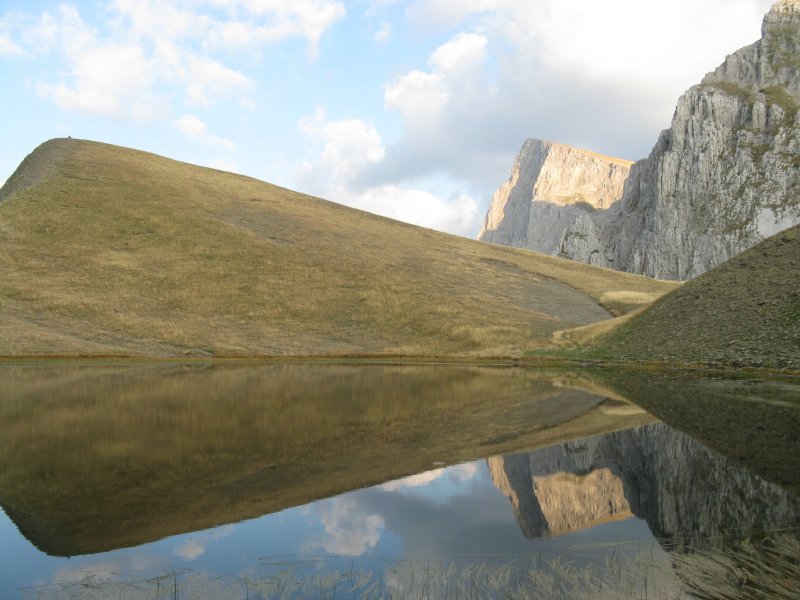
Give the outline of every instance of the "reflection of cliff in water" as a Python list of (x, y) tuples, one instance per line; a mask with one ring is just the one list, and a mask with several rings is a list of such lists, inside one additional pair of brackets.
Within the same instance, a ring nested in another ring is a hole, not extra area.
[(593, 526), (605, 521), (624, 518), (632, 514), (645, 519), (654, 535), (671, 542), (678, 550), (722, 542), (727, 538), (740, 537), (743, 532), (779, 528), (800, 521), (800, 499), (757, 477), (691, 438), (661, 423), (564, 443), (526, 453), (492, 457), (487, 461), (495, 485), (510, 498), (518, 523), (526, 537), (554, 535)]

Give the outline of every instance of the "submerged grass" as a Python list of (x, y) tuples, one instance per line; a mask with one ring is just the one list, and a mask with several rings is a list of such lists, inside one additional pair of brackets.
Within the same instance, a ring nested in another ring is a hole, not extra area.
[(167, 570), (157, 574), (93, 572), (84, 572), (72, 581), (21, 589), (23, 600), (97, 600), (111, 598), (162, 600), (189, 598), (196, 600), (274, 600), (355, 598), (361, 600), (476, 600), (480, 599), (513, 600), (677, 600), (687, 598), (702, 600), (796, 599), (800, 585), (800, 530), (792, 529), (767, 533), (757, 540), (744, 540), (728, 548), (709, 547), (685, 553), (655, 556), (652, 551), (629, 556), (615, 550), (607, 554), (602, 564), (581, 567), (559, 558), (543, 561), (534, 557), (529, 560), (496, 565), (480, 562), (458, 566), (453, 563), (405, 560), (390, 563), (378, 570), (362, 570), (354, 560), (346, 569), (324, 570), (326, 557), (316, 559), (322, 571), (301, 573), (292, 565), (278, 566), (269, 573), (251, 573), (228, 577), (190, 570)]
[(118, 581), (104, 580), (109, 574), (87, 572), (76, 581), (35, 587), (22, 590), (23, 600), (98, 600), (108, 598), (124, 598), (128, 600), (174, 600), (179, 597), (197, 600), (278, 600), (354, 598), (361, 600), (484, 600), (586, 600), (605, 599), (628, 600), (677, 600), (686, 597), (683, 584), (678, 581), (668, 564), (654, 562), (647, 554), (630, 559), (611, 554), (603, 566), (578, 567), (560, 559), (491, 565), (484, 562), (462, 566), (433, 562), (403, 560), (388, 566), (379, 573), (355, 569), (325, 571), (321, 573), (301, 574), (289, 568), (266, 575), (251, 574), (227, 578), (194, 571), (166, 571), (157, 575)]

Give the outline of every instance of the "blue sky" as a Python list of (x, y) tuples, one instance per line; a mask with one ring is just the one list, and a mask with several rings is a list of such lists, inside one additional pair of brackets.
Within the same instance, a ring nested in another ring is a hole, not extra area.
[(4, 133), (0, 145), (0, 182), (7, 178), (26, 154), (46, 139), (67, 135), (138, 148), (185, 161), (233, 171), (384, 215), (470, 237), (477, 233), (493, 191), (507, 179), (515, 154), (527, 136), (548, 139), (630, 159), (645, 158), (661, 130), (668, 127), (678, 96), (735, 50), (758, 39), (761, 20), (771, 0), (427, 0), (90, 0), (59, 3), (39, 0), (0, 0), (0, 83)]

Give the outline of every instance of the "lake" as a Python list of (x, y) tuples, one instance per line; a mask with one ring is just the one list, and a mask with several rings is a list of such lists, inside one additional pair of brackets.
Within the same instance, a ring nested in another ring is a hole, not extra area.
[[(644, 598), (797, 596), (800, 549), (799, 443), (800, 385), (790, 379), (762, 381), (479, 365), (393, 364), (53, 364), (21, 363), (0, 368), (0, 598), (347, 598), (578, 597)], [(668, 425), (642, 407), (671, 420), (671, 412), (718, 411), (680, 424), (689, 434)]]

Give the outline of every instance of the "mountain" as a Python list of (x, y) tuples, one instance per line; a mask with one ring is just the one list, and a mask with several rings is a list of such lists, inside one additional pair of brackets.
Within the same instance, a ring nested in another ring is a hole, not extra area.
[(487, 462), (494, 483), (510, 500), (517, 520), (526, 538), (562, 534), (633, 515), (646, 520), (654, 536), (674, 550), (685, 551), (713, 542), (717, 546), (766, 530), (774, 530), (795, 524), (800, 516), (800, 498), (758, 477), (719, 454), (710, 451), (692, 438), (660, 422), (640, 427), (567, 442), (526, 453), (492, 457)]
[(606, 209), (620, 197), (632, 163), (621, 159), (608, 157), (557, 143), (528, 139), (519, 152), (509, 180), (494, 194), (482, 228), (478, 236), (479, 240), (554, 254), (560, 247), (562, 232), (580, 216), (601, 209)]
[[(618, 199), (607, 209), (577, 212), (550, 205), (536, 210), (539, 220), (526, 234), (500, 239), (482, 239), (545, 251), (579, 261), (663, 279), (685, 280), (695, 277), (770, 236), (800, 222), (800, 0), (778, 0), (764, 18), (761, 39), (727, 57), (724, 63), (679, 98), (670, 128), (662, 132), (649, 157), (634, 164)], [(508, 225), (494, 217), (490, 226), (500, 231), (513, 227), (515, 211), (510, 211), (511, 221)], [(535, 169), (518, 175), (520, 180), (537, 176)], [(516, 164), (525, 164), (526, 143)], [(573, 174), (567, 167), (562, 175), (568, 182)], [(489, 213), (499, 213), (494, 203)]]
[(519, 354), (533, 339), (568, 326), (589, 323), (637, 308), (675, 287), (636, 276), (587, 267), (574, 262), (481, 243), (386, 219), (245, 177), (177, 162), (148, 153), (89, 141), (58, 139), (46, 142), (25, 159), (0, 192), (0, 355), (117, 355), (180, 356), (390, 354), (414, 355)]

